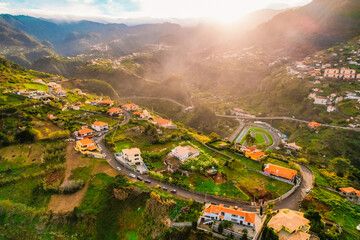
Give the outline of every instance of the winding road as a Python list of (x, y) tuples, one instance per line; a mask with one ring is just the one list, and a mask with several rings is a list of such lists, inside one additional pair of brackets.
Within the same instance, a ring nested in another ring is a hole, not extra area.
[[(215, 115), (219, 117), (232, 118), (240, 119), (259, 120), (287, 120), (305, 123), (310, 123), (310, 121), (304, 120), (288, 117), (249, 117), (239, 116), (225, 115), (217, 114)], [(337, 126), (326, 124), (322, 124), (322, 126), (338, 129), (343, 129), (347, 130), (358, 131), (360, 132), (360, 128), (355, 128), (347, 127)]]
[[(173, 189), (178, 192), (173, 196), (181, 197), (187, 199), (192, 199), (198, 202), (203, 202), (201, 203), (209, 202), (217, 204), (222, 204), (236, 206), (240, 207), (246, 211), (255, 211), (260, 207), (256, 206), (251, 206), (250, 203), (246, 203), (240, 200), (231, 198), (226, 198), (198, 192), (191, 191), (166, 183), (161, 182), (148, 176), (144, 178), (151, 180), (150, 187), (155, 188), (157, 185), (168, 188), (169, 191)], [(305, 192), (307, 188), (311, 188), (312, 184), (313, 176), (312, 172), (307, 168), (303, 166), (300, 166), (301, 172), (303, 173), (304, 179), (299, 188), (291, 195), (274, 206), (281, 208), (288, 208), (298, 210), (298, 201), (304, 198), (306, 193)], [(138, 180), (129, 177), (129, 174), (134, 172), (122, 166), (115, 158), (114, 154), (106, 147), (105, 142), (105, 135), (98, 138), (98, 143), (106, 155), (105, 159), (106, 159), (110, 166), (116, 169), (120, 168), (121, 170), (118, 172), (124, 175), (128, 178), (133, 181), (137, 181)], [(125, 118), (122, 122), (114, 126), (117, 127), (126, 124), (130, 121), (132, 115), (128, 112), (124, 112)]]

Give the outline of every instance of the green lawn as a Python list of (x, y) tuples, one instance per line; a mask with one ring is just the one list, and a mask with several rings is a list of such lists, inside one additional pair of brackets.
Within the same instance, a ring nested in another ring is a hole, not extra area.
[(243, 192), (239, 188), (235, 186), (230, 182), (229, 181), (224, 183), (219, 184), (215, 184), (212, 180), (208, 179), (209, 180), (205, 180), (200, 177), (198, 177), (195, 182), (195, 191), (201, 192), (204, 193), (208, 193), (221, 196), (234, 197), (243, 200), (247, 201), (251, 199)]
[(44, 91), (48, 91), (48, 87), (46, 85), (35, 83), (26, 83), (24, 84), (25, 88), (26, 88), (30, 90), (37, 90)]
[(266, 195), (270, 194), (273, 199), (278, 197), (282, 195), (291, 189), (292, 185), (263, 175), (257, 172), (244, 167), (242, 163), (238, 161), (235, 161), (231, 168), (224, 166), (222, 167), (222, 171), (226, 174), (228, 181), (234, 180), (250, 193), (256, 197), (263, 198), (261, 197)]
[(261, 144), (265, 143), (265, 140), (262, 134), (260, 133), (255, 133), (255, 143), (257, 144)]
[(313, 171), (313, 172), (315, 176), (315, 183), (326, 187), (331, 187), (330, 185), (324, 176), (322, 176), (322, 175), (315, 167), (311, 166), (308, 167)]
[(132, 141), (128, 140), (123, 140), (121, 141), (117, 141), (115, 144), (115, 151), (119, 153), (124, 149), (128, 149), (133, 147), (133, 145)]
[(90, 177), (91, 171), (91, 167), (89, 166), (85, 166), (87, 167), (80, 167), (72, 170), (69, 179), (72, 180), (82, 180), (84, 182), (88, 181), (88, 180)]
[(6, 93), (4, 94), (1, 93), (0, 96), (0, 104), (12, 105), (21, 104), (24, 100), (24, 98), (19, 96), (14, 95)]

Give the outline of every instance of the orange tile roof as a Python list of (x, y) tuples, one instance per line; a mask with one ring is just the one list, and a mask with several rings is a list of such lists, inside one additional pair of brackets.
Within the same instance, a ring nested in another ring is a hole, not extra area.
[(259, 158), (265, 155), (265, 153), (261, 151), (257, 151), (259, 152), (248, 153), (248, 155), (254, 158)]
[(92, 125), (95, 126), (101, 126), (99, 127), (103, 126), (108, 125), (108, 123), (99, 121), (95, 121)]
[(90, 146), (86, 148), (88, 150), (93, 151), (91, 150), (95, 150), (98, 148), (94, 145), (92, 146)]
[(103, 100), (99, 102), (101, 103), (99, 104), (113, 104), (113, 101), (109, 100)]
[(140, 115), (140, 112), (134, 112), (134, 115)]
[(274, 175), (275, 175), (289, 179), (292, 179), (297, 173), (297, 171), (295, 170), (282, 167), (270, 164), (269, 164), (265, 167), (264, 171), (267, 171)]
[(115, 112), (122, 112), (122, 109), (118, 108), (111, 108), (107, 111), (114, 113)]
[(349, 193), (354, 192), (358, 195), (356, 196), (360, 196), (360, 191), (352, 187), (349, 187), (345, 188), (340, 188), (340, 192), (341, 191), (345, 193)]
[(277, 232), (278, 232), (284, 227), (292, 232), (299, 229), (300, 228), (309, 224), (310, 222), (309, 220), (303, 217), (304, 214), (300, 212), (287, 209), (282, 209), (273, 217), (271, 219), (268, 224), (268, 226), (272, 228)]
[(81, 145), (86, 145), (94, 143), (94, 141), (89, 139), (90, 138), (86, 138), (84, 139), (83, 139), (79, 141)]
[(86, 128), (82, 128), (84, 129), (80, 129), (78, 132), (78, 134), (83, 135), (83, 134), (92, 133), (93, 131), (93, 130)]
[(307, 125), (310, 127), (317, 127), (321, 126), (321, 124), (316, 122), (311, 122)]
[(155, 120), (158, 124), (162, 124), (163, 125), (167, 124), (171, 124), (171, 121), (161, 118), (159, 118)]
[(243, 212), (242, 209), (239, 209), (235, 210), (235, 209), (230, 207), (228, 208), (224, 207), (223, 203), (222, 205), (221, 203), (219, 206), (211, 204), (209, 204), (209, 205), (205, 207), (204, 213), (215, 213), (219, 214), (222, 212), (240, 216), (244, 217), (246, 222), (255, 224), (255, 213)]

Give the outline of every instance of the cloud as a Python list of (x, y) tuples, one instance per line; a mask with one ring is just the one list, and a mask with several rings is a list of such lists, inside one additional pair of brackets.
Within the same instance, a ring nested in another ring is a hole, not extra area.
[(278, 8), (291, 7), (305, 4), (312, 0), (253, 0), (249, 1), (235, 0), (50, 0), (6, 0), (6, 2), (0, 2), (0, 13), (22, 14), (40, 17), (51, 18), (80, 19), (78, 18), (88, 19), (101, 18), (115, 21), (115, 19), (138, 18), (191, 19), (195, 19), (206, 18), (231, 21), (239, 18), (243, 15), (259, 9), (267, 7)]

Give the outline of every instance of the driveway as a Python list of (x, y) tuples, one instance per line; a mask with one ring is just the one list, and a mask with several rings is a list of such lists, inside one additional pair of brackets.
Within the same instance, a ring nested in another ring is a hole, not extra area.
[(301, 173), (302, 173), (303, 179), (299, 188), (291, 195), (287, 198), (276, 204), (275, 203), (275, 207), (276, 209), (280, 209), (287, 208), (293, 210), (299, 210), (299, 201), (304, 199), (307, 196), (306, 189), (311, 189), (313, 185), (313, 174), (311, 170), (304, 166), (300, 165), (299, 164)]

